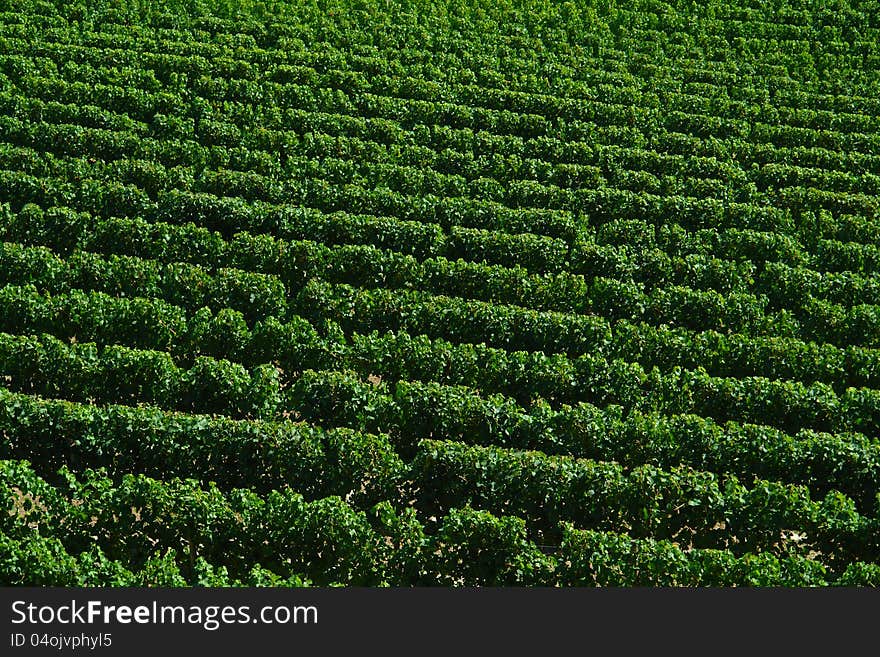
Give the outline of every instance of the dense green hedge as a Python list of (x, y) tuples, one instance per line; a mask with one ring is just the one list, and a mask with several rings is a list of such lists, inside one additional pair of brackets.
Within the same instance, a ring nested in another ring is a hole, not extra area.
[[(89, 469), (80, 479), (63, 470), (65, 484), (55, 488), (36, 476), (25, 461), (0, 461), (0, 493), (11, 502), (12, 514), (5, 515), (0, 530), (0, 543), (8, 548), (0, 562), (0, 579), (4, 584), (133, 585), (274, 585), (301, 586), (310, 582), (289, 572), (299, 569), (321, 585), (338, 577), (348, 583), (446, 585), (600, 585), (807, 586), (831, 584), (878, 584), (876, 567), (864, 562), (851, 562), (837, 578), (823, 564), (795, 555), (776, 557), (768, 553), (737, 556), (726, 550), (684, 549), (669, 541), (641, 540), (618, 534), (579, 530), (565, 523), (560, 528), (561, 542), (546, 553), (528, 538), (524, 521), (467, 508), (451, 510), (431, 533), (409, 513), (397, 513), (386, 502), (359, 513), (334, 496), (309, 503), (288, 488), (261, 497), (240, 488), (223, 494), (214, 487), (201, 488), (186, 480), (159, 481), (142, 476), (125, 476), (118, 484)], [(255, 556), (269, 568), (252, 564)]]

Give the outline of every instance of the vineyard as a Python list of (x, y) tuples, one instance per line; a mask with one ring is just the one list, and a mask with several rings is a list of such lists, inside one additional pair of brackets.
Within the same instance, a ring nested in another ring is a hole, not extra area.
[(327, 0), (281, 2), (0, 0), (0, 542), (0, 584), (88, 586), (464, 586), (880, 586), (880, 2), (874, 0), (775, 0), (610, 2)]

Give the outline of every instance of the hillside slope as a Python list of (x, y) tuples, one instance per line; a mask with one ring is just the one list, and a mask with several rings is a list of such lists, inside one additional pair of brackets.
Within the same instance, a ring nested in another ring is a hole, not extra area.
[(880, 7), (877, 2), (610, 3), (322, 1), (312, 3), (93, 2), (0, 2), (0, 491), (7, 508), (0, 521), (0, 583), (87, 585), (879, 585), (880, 564)]

